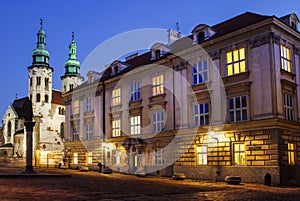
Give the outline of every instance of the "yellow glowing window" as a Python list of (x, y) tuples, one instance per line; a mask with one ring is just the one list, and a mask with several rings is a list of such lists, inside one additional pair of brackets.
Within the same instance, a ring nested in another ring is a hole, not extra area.
[(121, 103), (121, 89), (119, 88), (115, 89), (112, 91), (112, 106), (120, 105)]
[(295, 144), (293, 143), (288, 143), (288, 164), (291, 165), (295, 165)]
[(159, 75), (152, 78), (152, 95), (154, 96), (162, 94), (164, 94), (164, 77), (163, 75)]
[(245, 165), (246, 160), (245, 159), (245, 144), (241, 143), (235, 143), (233, 146), (233, 164), (236, 165)]
[(236, 50), (227, 52), (226, 55), (227, 61), (226, 59), (227, 75), (230, 76), (236, 74), (237, 74), (241, 73), (246, 72), (245, 54), (245, 48), (241, 48)]
[(117, 120), (113, 120), (112, 123), (112, 137), (117, 137), (121, 136), (121, 120), (119, 119), (115, 119)]
[(73, 153), (73, 164), (78, 164), (78, 153)]
[(282, 45), (280, 46), (281, 60), (281, 68), (286, 71), (291, 72), (291, 50), (287, 47)]
[(201, 146), (199, 146), (196, 148), (197, 154), (197, 159), (198, 165), (207, 165), (207, 154), (208, 154), (207, 150), (207, 146), (205, 145)]

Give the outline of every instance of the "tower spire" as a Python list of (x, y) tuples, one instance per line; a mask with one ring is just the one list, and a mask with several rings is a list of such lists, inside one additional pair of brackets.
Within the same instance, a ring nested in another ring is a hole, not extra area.
[(76, 46), (74, 32), (72, 32), (72, 38), (71, 42), (69, 46), (69, 58), (65, 63), (65, 75), (75, 74), (79, 75), (80, 63), (77, 59), (77, 44)]
[(45, 49), (46, 45), (45, 41), (46, 35), (45, 31), (43, 29), (43, 21), (44, 20), (40, 19), (40, 28), (37, 34), (37, 47), (34, 51), (33, 49), (33, 60), (32, 64), (45, 64), (49, 66), (49, 52)]

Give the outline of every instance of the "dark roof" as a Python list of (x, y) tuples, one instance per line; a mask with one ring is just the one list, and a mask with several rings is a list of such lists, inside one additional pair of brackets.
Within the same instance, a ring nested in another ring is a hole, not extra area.
[(242, 14), (225, 21), (220, 23), (213, 26), (211, 28), (218, 32), (213, 36), (215, 37), (217, 36), (226, 34), (231, 32), (245, 27), (256, 23), (263, 20), (273, 17), (271, 16), (267, 16), (261, 15), (254, 13), (250, 12), (246, 12)]
[(52, 100), (51, 104), (52, 103), (60, 105), (65, 105), (64, 101), (62, 97), (62, 93), (61, 92), (56, 90), (52, 90)]
[[(16, 112), (17, 114), (20, 118), (23, 117), (29, 117), (29, 119), (31, 114), (28, 113), (32, 113), (32, 109), (33, 108), (27, 108), (32, 106), (26, 104), (31, 104), (31, 102), (28, 97), (23, 97), (25, 98), (15, 99), (14, 101), (12, 105), (12, 106)], [(30, 109), (31, 111), (29, 111)]]

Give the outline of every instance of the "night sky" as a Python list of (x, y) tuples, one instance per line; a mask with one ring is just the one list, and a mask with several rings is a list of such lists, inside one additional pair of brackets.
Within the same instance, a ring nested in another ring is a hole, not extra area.
[(68, 47), (71, 40), (71, 33), (75, 31), (75, 38), (78, 48), (78, 59), (82, 64), (87, 56), (100, 44), (114, 36), (131, 30), (147, 28), (174, 29), (177, 21), (179, 24), (180, 30), (183, 35), (188, 35), (195, 26), (202, 23), (209, 25), (213, 25), (248, 11), (264, 15), (274, 15), (278, 17), (293, 13), (300, 17), (300, 6), (299, 1), (295, 0), (254, 0), (248, 1), (244, 0), (186, 1), (164, 1), (154, 0), (150, 1), (132, 0), (125, 1), (117, 0), (108, 1), (92, 0), (83, 1), (79, 0), (41, 0), (37, 1), (31, 0), (26, 1), (22, 0), (2, 0), (0, 4), (0, 59), (1, 65), (0, 92), (1, 96), (0, 103), (0, 116), (2, 117), (8, 105), (12, 103), (15, 98), (17, 92), (19, 98), (27, 96), (28, 68), (32, 62), (32, 50), (36, 48), (36, 33), (38, 32), (40, 24), (40, 19), (44, 19), (44, 29), (47, 35), (46, 41), (47, 45), (46, 47), (50, 54), (50, 65), (54, 68), (53, 79), (53, 87), (57, 89), (61, 89), (61, 83), (60, 76), (64, 74), (64, 63), (68, 58)]

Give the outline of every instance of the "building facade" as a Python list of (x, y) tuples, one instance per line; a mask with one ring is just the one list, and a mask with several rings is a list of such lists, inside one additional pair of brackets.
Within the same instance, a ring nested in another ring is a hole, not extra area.
[[(28, 67), (28, 96), (32, 102), (32, 105), (35, 125), (33, 135), (33, 141), (34, 161), (33, 165), (42, 167), (55, 166), (61, 161), (64, 154), (63, 135), (64, 137), (65, 105), (61, 95), (61, 91), (52, 88), (52, 77), (53, 69), (49, 64), (49, 58), (50, 58), (48, 50), (45, 48), (46, 44), (45, 42), (46, 34), (43, 28), (43, 22), (41, 21), (40, 31), (37, 34), (37, 48), (33, 50), (32, 56), (33, 60), (32, 65)], [(12, 144), (10, 156), (21, 158), (26, 156), (26, 130), (24, 127), (24, 119), (20, 118), (18, 104), (22, 102), (22, 98), (14, 100), (12, 105), (9, 106), (2, 119), (3, 131), (5, 140), (5, 144)]]
[(95, 165), (100, 162), (116, 171), (131, 173), (145, 173), (168, 176), (180, 171), (190, 178), (200, 177), (208, 180), (223, 179), (228, 175), (240, 175), (245, 182), (263, 183), (266, 175), (271, 176), (273, 185), (300, 184), (300, 90), (298, 86), (300, 82), (300, 34), (298, 30), (299, 19), (294, 13), (283, 17), (267, 16), (247, 12), (213, 26), (202, 24), (195, 26), (191, 35), (174, 40), (168, 44), (155, 43), (147, 53), (131, 55), (124, 61), (115, 61), (102, 73), (89, 72), (87, 82), (63, 95), (66, 102), (66, 153), (71, 165)]

